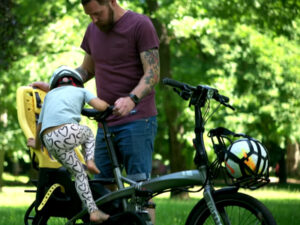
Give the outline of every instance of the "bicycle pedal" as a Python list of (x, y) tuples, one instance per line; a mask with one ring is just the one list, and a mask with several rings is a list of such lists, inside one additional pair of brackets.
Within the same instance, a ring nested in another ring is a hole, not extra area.
[[(121, 225), (119, 224), (129, 225), (134, 224), (132, 223), (139, 225), (146, 225), (145, 223), (140, 216), (133, 212), (125, 211), (127, 212), (123, 212), (113, 215), (112, 215), (108, 218), (109, 219), (100, 224), (103, 225)], [(90, 223), (93, 224), (95, 223)]]
[(141, 197), (149, 197), (153, 195), (153, 192), (148, 190), (140, 190), (136, 189), (135, 191), (135, 195)]
[(156, 208), (156, 204), (154, 202), (150, 202), (150, 200), (145, 206), (146, 208), (151, 209), (155, 209)]

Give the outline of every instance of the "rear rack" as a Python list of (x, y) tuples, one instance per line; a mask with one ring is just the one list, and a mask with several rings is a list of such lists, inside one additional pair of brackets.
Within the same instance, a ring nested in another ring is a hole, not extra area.
[(211, 138), (214, 150), (218, 158), (210, 164), (209, 169), (209, 175), (211, 180), (220, 179), (224, 181), (226, 185), (231, 186), (253, 190), (257, 189), (269, 183), (270, 182), (268, 169), (265, 175), (250, 174), (246, 176), (239, 178), (235, 178), (230, 175), (225, 168), (225, 164), (224, 160), (225, 158), (225, 154), (227, 150), (229, 145), (234, 142), (228, 137), (230, 135), (234, 137), (245, 137), (252, 138), (244, 134), (237, 134), (225, 128), (220, 127), (209, 131), (208, 136)]

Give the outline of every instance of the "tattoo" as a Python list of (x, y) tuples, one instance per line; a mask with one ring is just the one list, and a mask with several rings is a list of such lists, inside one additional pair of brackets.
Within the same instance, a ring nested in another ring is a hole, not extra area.
[(88, 71), (81, 67), (79, 67), (75, 69), (77, 70), (75, 71), (79, 72), (79, 73), (81, 76), (84, 82), (86, 82), (91, 79), (94, 75), (88, 72)]
[(151, 91), (157, 82), (158, 83), (160, 76), (160, 68), (159, 53), (158, 49), (150, 49), (150, 50), (142, 52), (141, 55), (141, 59), (143, 64), (144, 72), (144, 82), (146, 86), (145, 89), (142, 94), (141, 98), (145, 96), (151, 92)]

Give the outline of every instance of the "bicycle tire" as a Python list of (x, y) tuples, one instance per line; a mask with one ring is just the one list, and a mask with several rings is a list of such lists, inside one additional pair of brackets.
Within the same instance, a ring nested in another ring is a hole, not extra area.
[(35, 204), (35, 201), (33, 201), (31, 205), (28, 208), (24, 216), (24, 224), (27, 225), (31, 225), (32, 223), (33, 222), (29, 222), (32, 221), (34, 219), (35, 211), (34, 213), (35, 209), (34, 211)]
[[(241, 193), (222, 193), (214, 196), (215, 203), (224, 225), (249, 225), (257, 224), (266, 225), (277, 225), (276, 221), (271, 213), (266, 207), (265, 205), (258, 200), (248, 195)], [(215, 225), (215, 224), (208, 208), (204, 200), (202, 200), (196, 205), (190, 214), (186, 222), (186, 225)]]
[(33, 202), (28, 208), (25, 214), (24, 219), (24, 224), (27, 225), (47, 225), (47, 221), (49, 220), (49, 216), (48, 215), (44, 215), (38, 214), (35, 212), (35, 201), (33, 201)]

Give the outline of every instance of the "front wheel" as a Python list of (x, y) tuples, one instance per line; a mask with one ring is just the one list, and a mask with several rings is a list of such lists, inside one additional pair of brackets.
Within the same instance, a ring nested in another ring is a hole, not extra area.
[[(276, 225), (276, 222), (271, 213), (261, 202), (254, 198), (248, 195), (240, 193), (222, 193), (214, 196), (215, 203), (218, 211), (221, 217), (222, 225)], [(190, 214), (187, 220), (186, 225), (215, 225), (214, 221), (206, 204), (203, 200), (196, 205)]]

